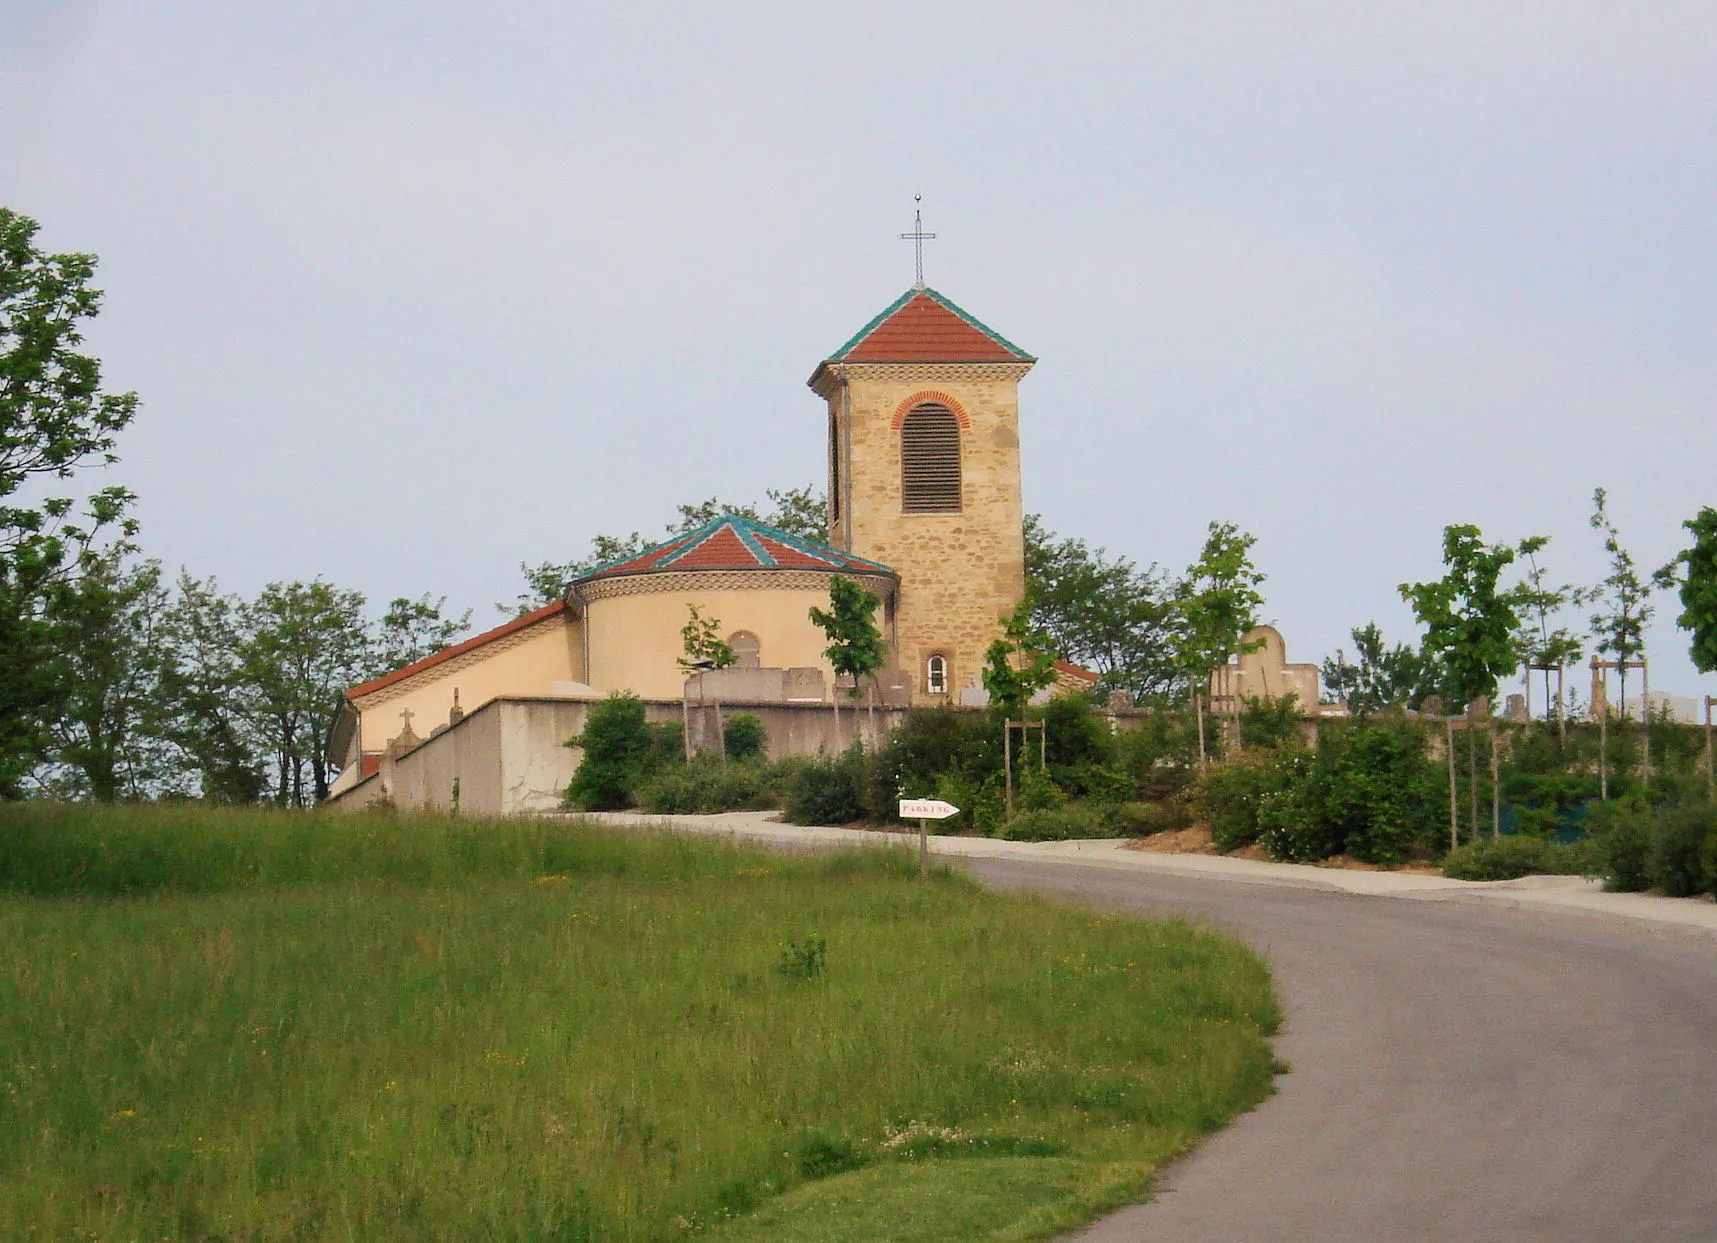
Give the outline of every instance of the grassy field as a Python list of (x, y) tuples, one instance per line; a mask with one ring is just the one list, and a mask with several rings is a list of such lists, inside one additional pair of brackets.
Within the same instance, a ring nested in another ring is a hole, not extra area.
[(1139, 1192), (1155, 1165), (1269, 1093), (1276, 1010), (1263, 966), (1242, 948), (1184, 926), (1140, 923), (985, 891), (949, 873), (918, 881), (906, 857), (876, 852), (791, 860), (713, 841), (604, 831), (572, 823), (355, 818), (178, 809), (7, 808), (0, 809), (0, 1212), (7, 1238), (108, 1240), (659, 1240), (702, 1234), (751, 1241), (1037, 1239)]

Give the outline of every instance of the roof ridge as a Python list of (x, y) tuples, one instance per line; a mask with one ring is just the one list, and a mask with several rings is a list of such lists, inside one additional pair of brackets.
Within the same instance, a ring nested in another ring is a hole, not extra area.
[(776, 558), (756, 541), (759, 535), (829, 564), (830, 572), (871, 569), (890, 575), (896, 573), (890, 567), (835, 547), (831, 544), (795, 534), (740, 513), (729, 512), (662, 542), (642, 549), (632, 555), (604, 563), (576, 577), (573, 582), (583, 582), (659, 554), (637, 572), (647, 572), (671, 567), (674, 562), (691, 555), (724, 526), (733, 526), (736, 539), (762, 564), (760, 568), (780, 568)]

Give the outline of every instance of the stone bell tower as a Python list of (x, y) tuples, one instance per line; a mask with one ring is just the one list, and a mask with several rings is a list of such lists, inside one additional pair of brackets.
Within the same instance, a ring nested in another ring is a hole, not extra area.
[(963, 691), (979, 687), (984, 654), (1024, 592), (1024, 562), (1017, 384), (1037, 361), (934, 290), (920, 285), (908, 290), (816, 369), (808, 384), (827, 403), (830, 541), (836, 548), (895, 569), (902, 583), (891, 628), (895, 663), (909, 677), (915, 704), (961, 703)]

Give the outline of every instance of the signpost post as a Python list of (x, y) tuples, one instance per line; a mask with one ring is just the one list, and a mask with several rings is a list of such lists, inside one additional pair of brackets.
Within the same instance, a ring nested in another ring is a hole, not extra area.
[(927, 873), (927, 825), (930, 820), (940, 820), (959, 814), (960, 808), (941, 800), (903, 799), (899, 803), (899, 816), (902, 820), (917, 819), (919, 827), (919, 869), (921, 877)]

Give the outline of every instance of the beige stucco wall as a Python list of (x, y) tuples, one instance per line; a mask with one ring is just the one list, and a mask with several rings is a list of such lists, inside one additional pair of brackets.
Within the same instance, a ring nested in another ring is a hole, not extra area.
[(1259, 626), (1243, 635), (1242, 646), (1258, 644), (1255, 650), (1243, 653), (1229, 664), (1213, 671), (1210, 682), (1210, 693), (1217, 707), (1234, 706), (1229, 700), (1266, 697), (1277, 698), (1293, 693), (1302, 712), (1316, 715), (1319, 703), (1319, 667), (1309, 663), (1290, 664), (1286, 660), (1285, 641), (1279, 631), (1270, 626)]
[[(950, 657), (952, 696), (978, 683), (984, 653), (1025, 591), (1017, 385), (1030, 364), (831, 364), (822, 391), (834, 416), (837, 455), (841, 458), (839, 515), (830, 528), (834, 545), (891, 567), (901, 576), (896, 658), (913, 679), (916, 703), (939, 702), (923, 692), (926, 661), (935, 652)], [(951, 515), (902, 513), (900, 432), (893, 423), (902, 403), (939, 399), (966, 412), (967, 424), (961, 431), (962, 511)]]
[[(530, 814), (556, 810), (582, 756), (582, 750), (563, 745), (583, 729), (591, 702), (559, 699), (505, 698), (490, 702), (452, 728), (397, 759), (384, 759), (381, 772), (330, 798), (323, 806), (342, 812), (360, 811), (379, 799), (389, 799), (399, 810), (453, 810), (455, 782), (459, 792), (458, 811), (472, 816)], [(727, 719), (740, 712), (752, 712), (764, 722), (769, 757), (841, 752), (857, 738), (874, 741), (905, 718), (902, 710), (879, 709), (873, 714), (843, 706), (837, 715), (831, 704), (734, 704), (722, 707)], [(647, 720), (689, 722), (694, 745), (713, 749), (716, 744), (715, 707), (691, 708), (676, 700), (646, 701)]]
[(365, 752), (381, 752), (403, 727), (402, 711), (411, 710), (413, 732), (426, 738), (437, 725), (447, 723), (455, 689), (467, 714), (499, 696), (550, 695), (554, 683), (583, 682), (581, 623), (563, 612), (526, 628), (444, 662), (355, 701), (360, 717), (359, 747)]
[[(590, 684), (603, 691), (627, 689), (649, 700), (682, 698), (685, 675), (676, 662), (685, 654), (681, 631), (688, 619), (688, 605), (695, 604), (703, 617), (719, 619), (724, 639), (739, 631), (749, 631), (760, 639), (759, 664), (775, 668), (814, 667), (823, 671), (826, 682), (832, 682), (833, 672), (823, 654), (828, 642), (823, 632), (808, 620), (811, 607), (829, 608), (827, 576), (807, 572), (797, 577), (815, 580), (816, 586), (707, 589), (680, 584), (696, 575), (647, 575), (624, 581), (634, 593), (593, 599), (584, 606), (589, 638)], [(744, 577), (765, 585), (770, 577), (759, 571), (723, 573), (722, 578)]]

